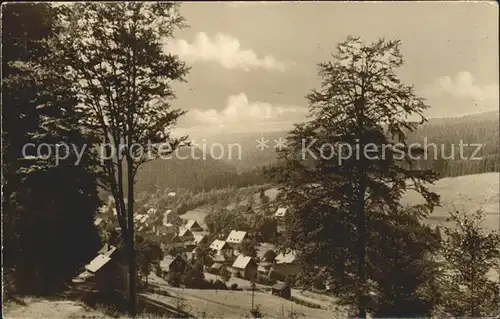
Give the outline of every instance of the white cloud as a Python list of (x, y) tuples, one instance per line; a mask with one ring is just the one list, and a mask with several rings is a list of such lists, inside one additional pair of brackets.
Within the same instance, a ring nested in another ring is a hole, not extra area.
[(244, 93), (239, 93), (228, 98), (224, 109), (219, 111), (214, 109), (203, 110), (195, 109), (189, 111), (187, 115), (192, 122), (199, 124), (220, 127), (226, 127), (242, 125), (257, 125), (263, 123), (270, 123), (274, 121), (291, 121), (303, 119), (307, 112), (306, 108), (294, 106), (273, 105), (267, 102), (249, 101), (247, 97)]
[(463, 71), (459, 72), (453, 79), (449, 76), (444, 76), (437, 79), (431, 90), (434, 94), (432, 95), (439, 95), (446, 94), (457, 98), (470, 99), (477, 101), (498, 100), (499, 88), (498, 84), (492, 84), (481, 86), (475, 83), (474, 77), (469, 72)]
[(258, 68), (281, 71), (285, 71), (285, 64), (277, 61), (274, 57), (268, 55), (260, 58), (252, 49), (241, 49), (239, 40), (231, 36), (219, 33), (212, 39), (203, 32), (199, 32), (192, 43), (189, 43), (185, 40), (179, 39), (166, 42), (164, 47), (166, 51), (179, 55), (184, 60), (190, 63), (201, 61), (206, 62), (212, 61), (218, 63), (227, 69), (241, 69), (247, 71)]

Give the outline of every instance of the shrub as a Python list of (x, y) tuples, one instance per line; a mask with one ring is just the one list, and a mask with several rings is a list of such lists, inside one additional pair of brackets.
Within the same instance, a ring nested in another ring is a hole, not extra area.
[(234, 283), (230, 286), (231, 290), (238, 290), (238, 284)]

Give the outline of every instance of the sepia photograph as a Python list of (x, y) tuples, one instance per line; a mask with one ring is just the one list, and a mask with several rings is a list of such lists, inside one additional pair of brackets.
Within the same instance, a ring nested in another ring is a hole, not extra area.
[(198, 1), (187, 2), (145, 1), (5, 2), (1, 4), (2, 260), (2, 316), (9, 319), (62, 318), (229, 318), (500, 318), (499, 2), (485, 1)]

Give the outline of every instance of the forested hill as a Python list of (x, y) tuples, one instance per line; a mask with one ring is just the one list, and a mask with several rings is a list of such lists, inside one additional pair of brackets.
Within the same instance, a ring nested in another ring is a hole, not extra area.
[[(426, 160), (420, 161), (423, 168), (432, 166), (444, 176), (455, 176), (495, 171), (499, 171), (499, 111), (493, 111), (461, 117), (435, 118), (431, 119), (425, 124), (421, 126), (417, 132), (408, 135), (411, 143), (418, 143), (423, 147), (427, 146), (429, 153)], [(241, 171), (249, 170), (258, 166), (268, 165), (276, 161), (276, 153), (273, 147), (279, 138), (286, 138), (288, 132), (269, 132), (262, 134), (250, 134), (238, 136), (230, 140), (220, 138), (227, 143), (231, 142), (241, 144), (243, 155), (241, 160), (227, 160)], [(480, 151), (473, 157), (482, 157), (481, 161), (473, 158), (467, 159), (460, 159), (460, 141), (468, 146), (462, 147), (465, 158), (471, 157), (477, 147), (469, 144), (481, 144)], [(263, 136), (268, 142), (269, 148), (260, 149), (256, 147), (256, 140)], [(446, 160), (438, 156), (435, 164), (432, 144), (436, 144), (438, 152), (446, 158), (453, 157), (454, 159)], [(451, 153), (452, 145), (454, 149), (454, 154)]]
[(227, 186), (244, 187), (250, 185), (262, 184), (266, 181), (260, 175), (249, 172), (245, 173), (238, 173), (235, 166), (231, 165), (226, 161), (217, 159), (197, 148), (183, 148), (178, 150), (177, 155), (172, 154), (171, 158), (167, 159), (159, 159), (148, 162), (143, 165), (137, 175), (137, 182), (136, 189), (139, 191), (154, 192), (158, 189), (167, 188), (184, 188), (196, 191), (227, 187)]
[[(415, 142), (427, 147), (429, 151), (429, 156), (420, 163), (422, 167), (431, 168), (440, 173), (442, 177), (448, 177), (489, 172), (496, 172), (500, 171), (499, 157), (499, 112), (495, 111), (454, 118), (449, 118), (431, 119), (416, 132), (409, 136), (410, 141)], [(438, 154), (433, 153), (434, 148), (438, 150)]]
[[(258, 133), (233, 135), (229, 137), (214, 138), (206, 142), (205, 147), (209, 150), (211, 145), (218, 143), (226, 147), (225, 158), (218, 159), (219, 154), (210, 155), (209, 151), (205, 152), (205, 160), (201, 148), (197, 149), (186, 148), (179, 151), (179, 155), (167, 160), (157, 160), (146, 163), (137, 176), (137, 189), (143, 191), (154, 191), (159, 188), (186, 188), (196, 191), (204, 189), (220, 188), (229, 186), (242, 187), (265, 183), (267, 179), (263, 175), (261, 168), (272, 164), (276, 161), (275, 140), (287, 137), (287, 132), (267, 132), (262, 134)], [(417, 143), (428, 149), (428, 157), (420, 161), (421, 168), (432, 168), (444, 177), (466, 175), (487, 172), (500, 171), (499, 160), (499, 112), (495, 111), (462, 117), (431, 119), (416, 132), (409, 136), (410, 142)], [(269, 147), (262, 149), (257, 148), (257, 139), (265, 138)], [(236, 148), (232, 148), (233, 152), (227, 152), (231, 143), (240, 145), (240, 151)], [(460, 154), (460, 141), (463, 145), (463, 159)], [(438, 153), (435, 157), (433, 144), (435, 144)], [(478, 147), (478, 154), (473, 154)], [(475, 158), (467, 159), (473, 155)]]

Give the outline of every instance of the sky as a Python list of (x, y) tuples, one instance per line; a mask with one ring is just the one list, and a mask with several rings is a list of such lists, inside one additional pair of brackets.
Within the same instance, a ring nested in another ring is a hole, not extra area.
[(359, 37), (367, 43), (383, 38), (402, 40), (401, 50), (406, 64), (397, 72), (404, 82), (415, 86), (417, 94), (425, 98), (431, 107), (425, 114), (429, 117), (451, 117), (499, 109), (498, 10), (497, 2), (387, 2), (383, 3), (353, 2), (262, 3), (258, 2), (236, 3), (182, 3), (180, 10), (190, 27), (176, 32), (175, 38), (165, 43), (165, 50), (177, 54), (192, 67), (185, 83), (174, 85), (177, 97), (172, 106), (189, 111), (178, 121), (178, 131), (193, 134), (207, 132), (229, 134), (239, 132), (252, 132), (288, 129), (295, 123), (303, 121), (309, 111), (305, 96), (313, 89), (318, 88), (317, 63), (330, 60), (337, 44), (350, 35)]

